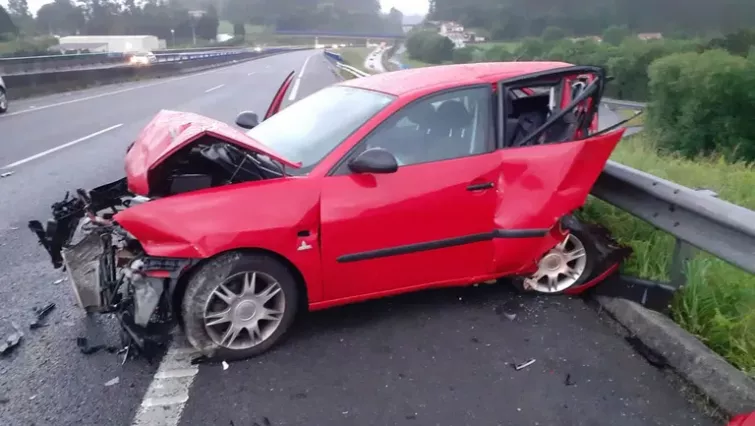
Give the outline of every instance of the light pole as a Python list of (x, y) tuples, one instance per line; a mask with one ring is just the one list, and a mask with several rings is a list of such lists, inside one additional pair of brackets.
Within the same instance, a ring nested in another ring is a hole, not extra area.
[(172, 47), (176, 48), (175, 47), (175, 31), (172, 27), (170, 30), (172, 37), (171, 36), (172, 42)]
[(189, 13), (191, 17), (191, 25), (192, 33), (193, 45), (196, 46), (196, 26), (198, 19), (202, 17), (205, 13), (205, 11), (201, 10), (192, 10), (194, 11), (189, 11)]

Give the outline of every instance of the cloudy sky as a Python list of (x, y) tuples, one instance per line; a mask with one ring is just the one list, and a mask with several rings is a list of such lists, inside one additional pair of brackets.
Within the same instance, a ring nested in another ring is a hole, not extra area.
[[(405, 15), (416, 14), (426, 14), (428, 7), (428, 0), (380, 0), (383, 10), (387, 12), (392, 6), (402, 11)], [(51, 2), (51, 0), (27, 0), (32, 13), (35, 13), (44, 4)], [(0, 0), (0, 4), (7, 7), (7, 0)]]

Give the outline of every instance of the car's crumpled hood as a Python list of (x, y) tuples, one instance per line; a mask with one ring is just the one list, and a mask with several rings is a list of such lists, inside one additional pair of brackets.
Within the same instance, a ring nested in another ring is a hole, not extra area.
[(144, 195), (149, 194), (149, 172), (181, 148), (191, 143), (204, 135), (210, 135), (243, 148), (266, 155), (288, 167), (299, 168), (300, 164), (289, 161), (230, 125), (198, 114), (166, 110), (161, 110), (141, 131), (126, 155), (125, 166), (129, 190), (135, 194)]

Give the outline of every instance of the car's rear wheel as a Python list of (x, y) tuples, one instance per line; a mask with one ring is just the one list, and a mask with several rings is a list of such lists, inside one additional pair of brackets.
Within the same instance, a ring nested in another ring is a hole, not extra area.
[(557, 294), (562, 293), (568, 289), (586, 283), (594, 274), (598, 251), (592, 238), (577, 219), (570, 216), (562, 219), (562, 225), (569, 233), (566, 238), (544, 255), (538, 262), (538, 270), (533, 274), (527, 277), (516, 278), (512, 281), (516, 287), (523, 291), (534, 291), (540, 293)]
[(0, 88), (0, 113), (5, 113), (8, 109), (8, 104), (7, 95), (4, 89)]
[(220, 256), (203, 265), (190, 277), (182, 302), (182, 313), (185, 333), (190, 343), (205, 356), (221, 359), (239, 359), (259, 355), (278, 343), (293, 323), (298, 305), (299, 292), (293, 275), (286, 266), (272, 257), (256, 254), (233, 253)]

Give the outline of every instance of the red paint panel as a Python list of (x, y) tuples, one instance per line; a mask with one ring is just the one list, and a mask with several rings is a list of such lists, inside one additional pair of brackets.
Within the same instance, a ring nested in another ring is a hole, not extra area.
[[(527, 229), (550, 229), (564, 216), (583, 205), (591, 189), (623, 134), (624, 129), (619, 129), (610, 133), (579, 141), (500, 150), (496, 153), (500, 159), (501, 166), (497, 190), (498, 197), (494, 217), (494, 228), (506, 230)], [(495, 272), (514, 273), (533, 264), (543, 254), (555, 245), (558, 241), (539, 241), (535, 239), (495, 239)], [(551, 234), (550, 239), (559, 237)]]
[(326, 177), (323, 182), (321, 209), (322, 257), (327, 299), (337, 299), (453, 280), (463, 281), (471, 276), (489, 274), (492, 258), (492, 241), (488, 239), (464, 245), (348, 262), (339, 262), (338, 258), (342, 256), (491, 232), (495, 195), (493, 188), (477, 192), (467, 190), (467, 185), (495, 181), (499, 164), (495, 153), (437, 162), (400, 167), (396, 173), (379, 175), (359, 174)]
[(292, 71), (286, 78), (276, 93), (264, 117), (266, 119), (277, 113), (280, 109), (286, 93), (294, 77), (295, 71)]
[[(299, 269), (306, 282), (311, 301), (319, 301), (322, 296), (318, 231), (319, 213), (320, 181), (315, 179), (297, 178), (282, 178), (272, 180), (244, 183), (192, 192), (156, 200), (129, 208), (117, 214), (114, 219), (141, 242), (147, 254), (154, 256), (201, 259), (211, 257), (223, 252), (245, 248), (256, 248), (270, 251), (285, 257)], [(297, 251), (302, 241), (312, 246), (309, 250)], [(298, 237), (297, 232), (306, 230), (311, 234), (306, 237)]]
[(204, 135), (208, 135), (249, 150), (262, 153), (290, 167), (298, 168), (299, 164), (288, 161), (265, 146), (248, 137), (244, 133), (225, 123), (196, 114), (166, 110), (161, 110), (140, 133), (126, 155), (125, 160), (125, 168), (128, 181), (129, 190), (136, 194), (145, 195), (149, 194), (149, 172), (181, 148), (190, 144)]

